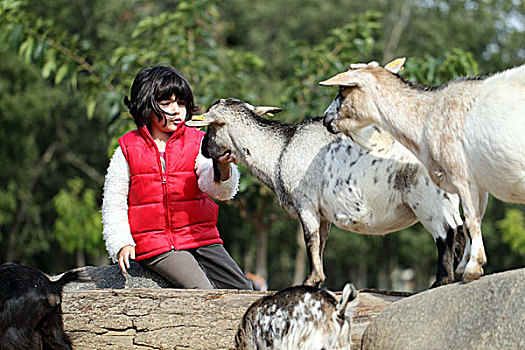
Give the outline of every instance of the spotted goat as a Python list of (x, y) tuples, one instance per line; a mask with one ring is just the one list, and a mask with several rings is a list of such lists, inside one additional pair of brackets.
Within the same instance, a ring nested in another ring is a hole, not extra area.
[[(465, 253), (457, 271), (465, 282), (477, 279), (483, 274), (482, 266), (486, 264), (486, 257), (481, 234), (481, 221), (485, 212), (489, 193), (502, 201), (525, 204), (525, 65), (487, 77), (462, 78), (438, 87), (428, 87), (408, 82), (391, 70), (380, 67), (375, 61), (368, 64), (351, 65), (348, 70), (320, 83), (322, 85), (339, 87), (339, 93), (324, 115), (327, 128), (335, 133), (340, 131), (351, 134), (354, 130), (376, 124), (390, 134), (412, 152), (424, 165), (434, 183), (444, 190), (459, 195), (465, 219), (465, 225), (471, 238), (466, 245)], [(404, 58), (388, 65), (403, 65)]]
[(297, 124), (284, 124), (261, 116), (268, 112), (276, 113), (281, 109), (270, 107), (255, 107), (237, 99), (222, 99), (209, 108), (208, 112), (185, 123), (190, 126), (208, 126), (202, 145), (202, 155), (216, 159), (229, 151), (260, 180), (276, 193), (280, 204), (293, 218), (299, 218), (302, 225), (310, 266), (310, 272), (303, 284), (320, 286), (325, 280), (322, 261), (323, 251), (332, 223), (343, 229), (363, 234), (382, 235), (405, 228), (420, 221), (432, 235), (438, 248), (438, 264), (435, 286), (453, 281), (456, 251), (462, 251), (462, 222), (458, 211), (459, 199), (440, 190), (431, 181), (425, 169), (410, 152), (388, 135), (370, 127), (359, 134), (368, 143), (368, 151), (361, 148), (349, 137), (343, 134), (334, 135), (326, 131), (321, 118), (311, 118)]
[(75, 281), (84, 281), (88, 279), (78, 270), (67, 271), (58, 281), (52, 281), (39, 270), (32, 267), (11, 263), (7, 263), (0, 266), (0, 350), (22, 349), (27, 350), (72, 350), (71, 341), (64, 331), (61, 311), (62, 289), (67, 283)]
[(335, 295), (327, 290), (308, 286), (296, 286), (285, 289), (255, 301), (247, 310), (244, 315), (235, 338), (236, 350), (269, 350), (274, 349), (287, 350), (333, 349), (350, 349), (352, 342), (351, 338), (352, 302), (357, 296), (357, 291), (351, 284), (347, 284), (343, 290), (341, 298), (337, 303)]

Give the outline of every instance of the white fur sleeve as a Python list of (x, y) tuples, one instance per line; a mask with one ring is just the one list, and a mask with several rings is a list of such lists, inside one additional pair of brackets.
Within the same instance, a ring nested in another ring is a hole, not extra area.
[(239, 172), (236, 165), (232, 163), (230, 164), (231, 170), (231, 175), (229, 179), (218, 183), (214, 181), (213, 168), (212, 159), (206, 158), (199, 152), (199, 154), (196, 159), (195, 169), (198, 179), (198, 185), (200, 190), (220, 201), (232, 199), (238, 191), (239, 177)]
[(120, 147), (118, 147), (110, 161), (105, 181), (102, 208), (103, 235), (105, 240), (106, 248), (114, 263), (118, 260), (118, 253), (123, 246), (130, 245), (136, 246), (130, 231), (128, 216), (128, 199), (130, 175), (127, 161)]

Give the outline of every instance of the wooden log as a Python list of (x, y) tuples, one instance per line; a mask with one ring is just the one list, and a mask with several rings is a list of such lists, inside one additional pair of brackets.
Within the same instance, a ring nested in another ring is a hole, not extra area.
[[(86, 291), (64, 292), (62, 306), (65, 330), (70, 336), (76, 349), (234, 349), (234, 338), (239, 324), (246, 309), (256, 300), (271, 292), (261, 292), (226, 290), (136, 289), (99, 289)], [(361, 291), (356, 304), (352, 329), (353, 349), (360, 349), (362, 335), (370, 320), (390, 304), (406, 296), (401, 294), (387, 295), (374, 291)]]

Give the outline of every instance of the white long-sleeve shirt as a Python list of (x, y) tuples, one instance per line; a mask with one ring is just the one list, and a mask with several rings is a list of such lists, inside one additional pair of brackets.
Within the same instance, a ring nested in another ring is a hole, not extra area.
[[(118, 254), (122, 247), (129, 245), (136, 246), (132, 237), (128, 217), (128, 199), (130, 179), (130, 175), (129, 166), (123, 153), (119, 145), (115, 151), (110, 161), (105, 180), (102, 209), (103, 235), (108, 253), (111, 259), (115, 262), (118, 260)], [(229, 179), (218, 183), (213, 180), (213, 169), (212, 160), (205, 157), (199, 152), (195, 162), (195, 170), (198, 180), (198, 186), (200, 190), (218, 200), (227, 200), (233, 198), (238, 191), (239, 173), (235, 164), (231, 163), (231, 175)]]

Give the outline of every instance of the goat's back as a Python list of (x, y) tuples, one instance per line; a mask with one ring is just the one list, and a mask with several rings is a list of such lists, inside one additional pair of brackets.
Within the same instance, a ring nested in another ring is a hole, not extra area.
[[(318, 118), (311, 118), (295, 125), (295, 131), (288, 140), (287, 147), (283, 149), (280, 160), (280, 174), (279, 178), (281, 185), (288, 192), (295, 192), (296, 188), (309, 188), (309, 192), (316, 186), (320, 186), (320, 180), (323, 175), (326, 155), (331, 143), (342, 137), (347, 137), (343, 135), (335, 135), (328, 132), (322, 124), (322, 119)], [(308, 184), (308, 186), (303, 185)]]
[(39, 270), (33, 267), (10, 263), (0, 265), (0, 350), (11, 349), (71, 349), (71, 342), (63, 330), (61, 312), (61, 295), (63, 286), (70, 282), (83, 279), (79, 271), (69, 271), (56, 281), (52, 281)]
[(319, 349), (323, 348), (330, 349), (340, 348), (351, 344), (349, 320), (338, 319), (336, 315), (337, 301), (331, 293), (325, 290), (307, 286), (298, 286), (287, 288), (258, 300), (249, 307), (244, 316), (235, 339), (237, 349)]

